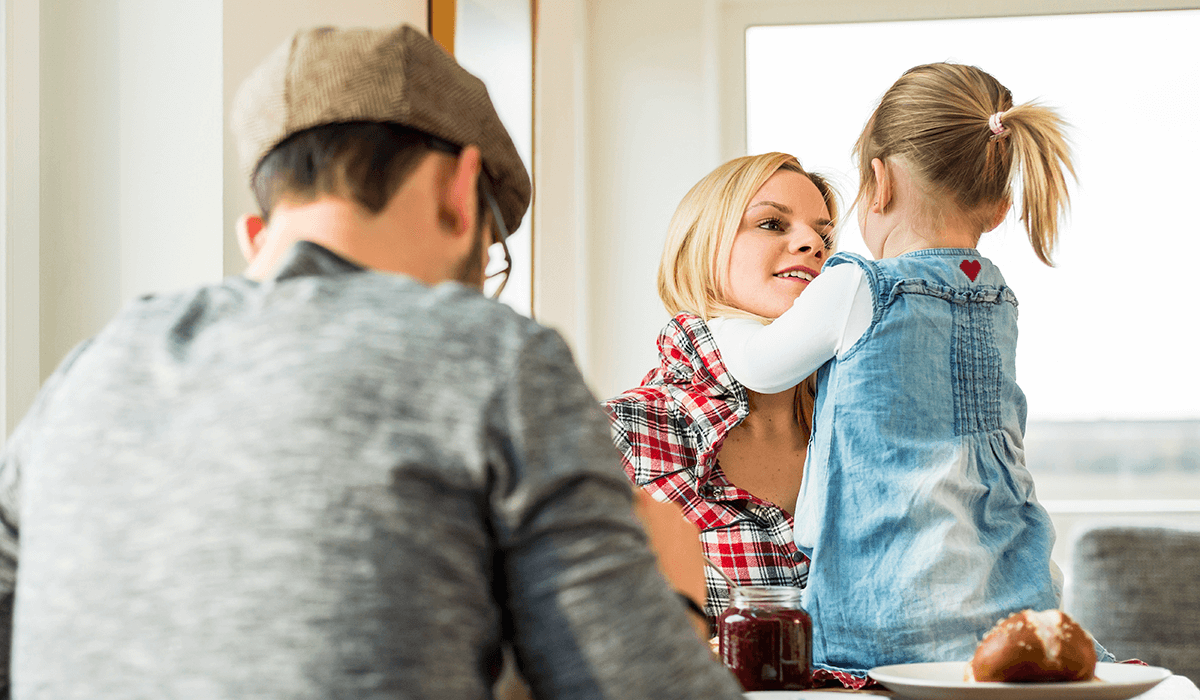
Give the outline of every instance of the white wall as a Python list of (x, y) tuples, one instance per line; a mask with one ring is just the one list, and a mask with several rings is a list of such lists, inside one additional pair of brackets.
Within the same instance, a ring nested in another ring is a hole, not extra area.
[(591, 275), (587, 261), (587, 54), (587, 10), (583, 0), (563, 0), (539, 5), (535, 42), (534, 137), (532, 169), (535, 186), (532, 204), (533, 236), (533, 314), (540, 322), (557, 328), (571, 345), (577, 362), (585, 369), (591, 365), (587, 350), (591, 341), (585, 309)]
[(538, 319), (561, 330), (569, 338), (593, 390), (602, 398), (634, 385), (656, 361), (655, 336), (667, 318), (655, 294), (655, 276), (666, 227), (676, 204), (691, 185), (717, 163), (714, 45), (715, 0), (609, 0), (584, 3), (564, 0), (539, 6), (535, 170), (539, 186), (535, 199), (535, 313)]
[(9, 234), (5, 254), (5, 428), (9, 430), (26, 410), (37, 388), (74, 344), (96, 333), (121, 305), (136, 295), (210, 282), (244, 269), (233, 233), (234, 219), (255, 206), (237, 171), (236, 155), (227, 133), (227, 108), (238, 85), (260, 59), (299, 27), (316, 25), (367, 26), (408, 21), (423, 29), (427, 24), (426, 0), (324, 0), (188, 0), (5, 0), (6, 95), (17, 94), (23, 101), (6, 107), (5, 203)]
[(23, 414), (37, 392), (40, 382), (39, 364), (40, 286), (39, 280), (40, 172), (40, 0), (5, 0), (1, 14), (3, 57), (6, 66), (4, 88), (0, 97), (4, 138), (0, 142), (1, 181), (0, 204), (5, 235), (0, 246), (0, 309), (4, 321), (0, 328), (0, 428), (7, 434)]
[(44, 379), (73, 345), (96, 332), (127, 299), (142, 293), (210, 281), (220, 276), (221, 128), (221, 1), (207, 0), (179, 3), (148, 0), (62, 0), (41, 3), (40, 376)]
[(665, 0), (651, 4), (636, 0), (608, 0), (590, 5), (591, 72), (589, 85), (590, 257), (591, 376), (598, 394), (605, 397), (632, 386), (658, 361), (654, 341), (667, 316), (656, 296), (656, 272), (669, 220), (680, 199), (697, 180), (718, 164), (713, 31), (715, 1)]

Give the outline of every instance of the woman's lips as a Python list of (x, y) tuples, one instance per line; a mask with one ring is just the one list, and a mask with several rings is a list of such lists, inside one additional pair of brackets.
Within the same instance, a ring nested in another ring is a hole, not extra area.
[(804, 266), (794, 266), (773, 274), (776, 278), (793, 279), (807, 283), (812, 281), (820, 273), (812, 269)]

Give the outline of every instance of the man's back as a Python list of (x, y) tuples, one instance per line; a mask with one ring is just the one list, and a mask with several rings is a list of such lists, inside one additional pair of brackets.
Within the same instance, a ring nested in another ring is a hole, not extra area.
[[(606, 419), (582, 383), (559, 336), (455, 284), (426, 288), (409, 279), (364, 271), (312, 243), (297, 243), (275, 277), (260, 284), (237, 277), (197, 293), (140, 299), (63, 365), (5, 451), (0, 514), (12, 529), (0, 544), (19, 559), (13, 640), (13, 698), (487, 697), (502, 632), (510, 629), (533, 690), (567, 697), (665, 690), (698, 697), (733, 689), (719, 667), (709, 663), (661, 580), (628, 509), (629, 490), (608, 439)], [(678, 640), (653, 660), (638, 652), (662, 639)], [(611, 648), (614, 633), (631, 643)], [(13, 561), (0, 572), (11, 582)]]

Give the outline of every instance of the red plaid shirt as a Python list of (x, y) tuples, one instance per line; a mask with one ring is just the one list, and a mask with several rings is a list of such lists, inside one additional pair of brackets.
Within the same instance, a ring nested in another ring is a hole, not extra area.
[[(725, 478), (716, 456), (728, 432), (748, 415), (747, 390), (728, 373), (705, 321), (694, 315), (682, 312), (668, 323), (657, 338), (661, 365), (649, 372), (639, 386), (604, 402), (613, 424), (614, 439), (629, 477), (658, 500), (679, 503), (687, 519), (700, 528), (703, 552), (741, 585), (805, 586), (810, 562), (793, 544), (793, 517), (776, 505), (735, 486)], [(708, 599), (706, 611), (711, 622), (728, 606), (728, 587), (715, 571), (706, 570)], [(814, 679), (860, 689), (869, 679), (818, 671)]]
[[(716, 456), (727, 433), (742, 421), (749, 411), (746, 390), (726, 371), (705, 321), (696, 316), (682, 312), (666, 325), (658, 339), (661, 365), (647, 374), (640, 385), (604, 403), (613, 421), (614, 440), (622, 453), (627, 476), (658, 500), (679, 503), (686, 518), (700, 528), (704, 552), (739, 584), (804, 586), (809, 562), (794, 546), (792, 517), (777, 506), (733, 485), (725, 478)], [(715, 618), (728, 604), (726, 585), (716, 572), (707, 571), (709, 618)]]

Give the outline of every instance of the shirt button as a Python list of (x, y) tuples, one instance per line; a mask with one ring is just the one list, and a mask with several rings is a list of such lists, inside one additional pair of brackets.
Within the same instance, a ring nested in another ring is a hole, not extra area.
[(797, 551), (791, 554), (791, 559), (795, 562), (800, 562), (804, 560), (804, 556), (801, 552)]

